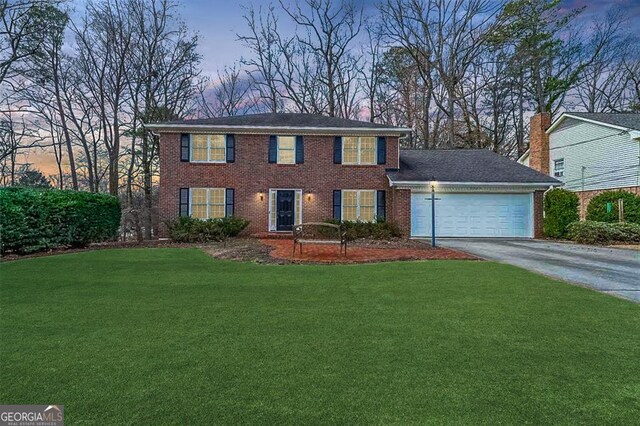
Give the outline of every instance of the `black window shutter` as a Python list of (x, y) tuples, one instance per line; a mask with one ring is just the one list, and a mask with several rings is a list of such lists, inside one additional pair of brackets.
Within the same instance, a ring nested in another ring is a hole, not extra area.
[(179, 193), (179, 216), (182, 217), (188, 217), (189, 215), (189, 188), (180, 188)]
[(296, 164), (300, 164), (304, 163), (304, 145), (303, 136), (296, 136)]
[(384, 221), (386, 217), (386, 191), (382, 190), (378, 190), (377, 193), (377, 201), (376, 205), (377, 209), (376, 214), (376, 220)]
[(340, 136), (336, 136), (334, 140), (333, 160), (334, 164), (341, 164), (342, 162), (342, 137)]
[(234, 202), (235, 190), (232, 188), (228, 188), (226, 189), (225, 206), (225, 217), (229, 217), (234, 215)]
[(384, 137), (378, 137), (377, 140), (377, 164), (385, 164), (386, 162), (386, 138)]
[(268, 159), (269, 163), (276, 163), (277, 161), (277, 138), (274, 134), (269, 137), (269, 148)]
[(181, 158), (180, 156), (181, 161), (185, 162), (189, 162), (190, 160), (190, 135), (188, 134), (181, 134)]
[(231, 163), (235, 162), (235, 135), (231, 134), (227, 134), (226, 137), (226, 161), (227, 163)]
[(341, 190), (334, 190), (333, 193), (333, 218), (339, 220), (341, 220)]

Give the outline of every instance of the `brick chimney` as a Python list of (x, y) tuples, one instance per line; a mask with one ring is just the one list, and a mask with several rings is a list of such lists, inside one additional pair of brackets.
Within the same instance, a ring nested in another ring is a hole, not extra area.
[(548, 175), (549, 173), (549, 137), (546, 131), (551, 126), (551, 117), (550, 113), (538, 113), (531, 117), (530, 124), (529, 167)]

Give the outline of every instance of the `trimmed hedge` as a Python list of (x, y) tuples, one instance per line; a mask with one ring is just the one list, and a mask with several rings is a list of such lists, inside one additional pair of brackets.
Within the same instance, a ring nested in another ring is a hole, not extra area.
[(227, 238), (236, 236), (249, 225), (249, 221), (236, 217), (229, 217), (203, 220), (189, 217), (181, 217), (175, 220), (166, 222), (170, 239), (176, 242), (193, 243), (200, 243), (212, 241), (221, 241)]
[(0, 253), (14, 252), (21, 254), (31, 253), (61, 247), (83, 247), (93, 242), (100, 242), (118, 237), (121, 213), (119, 200), (111, 195), (63, 190), (24, 188), (1, 188), (0, 193)]
[(544, 210), (545, 214), (544, 221), (544, 232), (546, 236), (553, 238), (564, 238), (567, 233), (567, 229), (570, 224), (579, 220), (579, 215), (578, 211), (579, 203), (579, 199), (576, 193), (563, 189), (554, 189), (549, 191), (545, 194), (544, 205)]
[(571, 224), (568, 229), (568, 238), (576, 242), (586, 244), (600, 244), (623, 243), (640, 243), (640, 225), (632, 223), (612, 223), (588, 221), (576, 222)]
[(365, 238), (380, 240), (386, 240), (401, 236), (401, 232), (398, 226), (391, 222), (380, 220), (376, 222), (362, 222), (346, 221), (342, 222), (336, 219), (328, 219), (324, 222), (341, 225), (346, 232), (347, 240), (353, 240)]
[[(626, 191), (617, 190), (615, 191), (606, 191), (594, 197), (589, 203), (587, 210), (586, 219), (590, 221), (607, 222), (611, 223), (618, 222), (618, 199), (624, 199), (624, 221), (633, 223), (640, 224), (640, 196), (634, 194)], [(607, 203), (612, 203), (611, 211), (607, 213)]]

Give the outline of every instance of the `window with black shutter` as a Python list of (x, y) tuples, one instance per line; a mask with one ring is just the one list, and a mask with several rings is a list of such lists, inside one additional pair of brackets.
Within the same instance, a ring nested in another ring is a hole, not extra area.
[(188, 134), (181, 134), (181, 139), (180, 137), (181, 145), (181, 161), (185, 162), (189, 162), (190, 160), (190, 135)]
[(277, 163), (277, 136), (272, 134), (269, 138), (268, 160), (269, 163)]
[(180, 188), (179, 193), (179, 216), (184, 217), (190, 216), (189, 215), (189, 188)]
[(342, 137), (340, 136), (336, 136), (334, 140), (333, 156), (333, 160), (334, 164), (341, 164), (342, 162)]
[(341, 220), (341, 203), (342, 199), (341, 190), (334, 190), (333, 193), (333, 218), (339, 220)]
[(227, 188), (226, 191), (226, 195), (225, 199), (226, 203), (225, 216), (229, 217), (234, 215), (234, 206), (235, 190), (232, 188)]
[(377, 140), (377, 164), (385, 164), (386, 162), (386, 138), (384, 137), (378, 137)]
[(298, 135), (300, 136), (296, 136), (296, 137), (295, 160), (296, 164), (300, 164), (304, 163), (304, 143), (303, 136)]
[(226, 137), (226, 161), (227, 163), (231, 163), (235, 162), (235, 135), (231, 134), (227, 134)]
[(386, 218), (386, 191), (382, 190), (377, 190), (376, 211), (376, 221), (384, 221)]

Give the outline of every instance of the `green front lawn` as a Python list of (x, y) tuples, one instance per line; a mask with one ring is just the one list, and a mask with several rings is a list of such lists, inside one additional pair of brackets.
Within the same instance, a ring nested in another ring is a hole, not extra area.
[(136, 249), (88, 252), (17, 261), (0, 265), (0, 404), (64, 404), (66, 421), (100, 424), (135, 423), (209, 424), (214, 423), (534, 423), (635, 423), (640, 417), (640, 308), (637, 304), (562, 283), (506, 265), (469, 261), (436, 261), (334, 266), (268, 265), (216, 261), (196, 249)]

